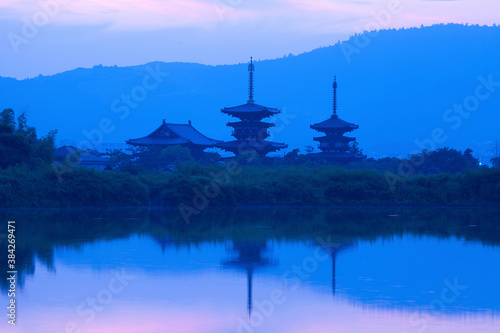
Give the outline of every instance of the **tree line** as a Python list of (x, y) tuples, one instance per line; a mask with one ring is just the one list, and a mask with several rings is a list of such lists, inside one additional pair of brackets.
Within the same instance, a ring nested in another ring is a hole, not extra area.
[[(118, 150), (106, 152), (112, 170), (102, 171), (71, 165), (61, 178), (54, 170), (55, 130), (39, 138), (35, 128), (28, 125), (24, 112), (16, 119), (13, 110), (7, 109), (0, 112), (0, 206), (5, 207), (137, 206), (162, 206), (185, 207), (193, 215), (210, 206), (231, 205), (350, 205), (475, 206), (498, 205), (500, 201), (500, 168), (481, 167), (469, 148), (463, 152), (448, 147), (411, 155), (406, 159), (390, 158), (374, 159), (352, 162), (346, 165), (337, 165), (321, 161), (312, 161), (295, 149), (283, 158), (257, 157), (250, 159), (243, 156), (225, 160), (215, 153), (209, 153), (195, 160), (187, 147), (175, 146), (156, 150), (134, 149), (128, 153)], [(412, 169), (406, 168), (411, 161)]]

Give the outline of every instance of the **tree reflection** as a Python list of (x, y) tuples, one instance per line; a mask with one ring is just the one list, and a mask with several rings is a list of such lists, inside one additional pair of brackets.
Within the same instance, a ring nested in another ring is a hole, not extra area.
[[(360, 207), (319, 209), (315, 208), (289, 208), (276, 208), (208, 209), (189, 225), (185, 224), (177, 209), (77, 209), (1, 210), (0, 215), (2, 221), (16, 220), (16, 266), (18, 273), (18, 287), (22, 288), (26, 276), (34, 275), (36, 261), (51, 270), (56, 270), (54, 263), (54, 250), (61, 248), (81, 248), (87, 244), (102, 240), (126, 238), (132, 235), (143, 235), (156, 239), (161, 250), (169, 246), (184, 247), (208, 241), (232, 242), (233, 257), (225, 262), (227, 266), (238, 267), (247, 272), (250, 296), (252, 278), (256, 269), (271, 263), (264, 255), (270, 241), (291, 241), (314, 242), (319, 237), (332, 234), (339, 246), (332, 245), (331, 249), (333, 274), (332, 287), (335, 292), (335, 262), (337, 254), (359, 240), (374, 240), (380, 238), (389, 238), (406, 234), (434, 236), (440, 238), (456, 237), (469, 241), (477, 241), (487, 246), (500, 246), (499, 209), (446, 209), (364, 208)], [(0, 286), (3, 292), (8, 290), (6, 268), (0, 271)], [(0, 255), (0, 267), (7, 267), (7, 254)], [(7, 239), (4, 232), (0, 240), (0, 248), (7, 248)]]

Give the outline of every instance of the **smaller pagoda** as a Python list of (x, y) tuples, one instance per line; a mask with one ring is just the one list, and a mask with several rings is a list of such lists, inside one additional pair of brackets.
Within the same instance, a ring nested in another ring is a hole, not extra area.
[(289, 147), (285, 144), (268, 141), (264, 140), (270, 136), (268, 129), (275, 126), (274, 123), (260, 121), (264, 118), (279, 114), (280, 110), (256, 104), (253, 98), (254, 94), (253, 79), (253, 73), (255, 69), (252, 58), (248, 67), (249, 73), (249, 98), (246, 104), (233, 107), (227, 107), (220, 110), (223, 113), (239, 119), (239, 121), (233, 122), (228, 122), (226, 125), (233, 128), (232, 136), (237, 140), (219, 143), (217, 147), (233, 153), (237, 156), (246, 151), (251, 150), (256, 151), (258, 155), (263, 156), (269, 153)]
[(319, 142), (319, 148), (322, 152), (309, 155), (313, 158), (327, 160), (333, 162), (347, 163), (352, 161), (365, 159), (367, 156), (357, 153), (351, 151), (350, 143), (355, 141), (356, 137), (348, 137), (343, 135), (360, 127), (355, 124), (347, 122), (339, 118), (337, 114), (337, 84), (335, 76), (333, 86), (333, 113), (330, 118), (322, 122), (309, 126), (313, 129), (325, 134), (325, 136), (315, 137), (313, 139)]

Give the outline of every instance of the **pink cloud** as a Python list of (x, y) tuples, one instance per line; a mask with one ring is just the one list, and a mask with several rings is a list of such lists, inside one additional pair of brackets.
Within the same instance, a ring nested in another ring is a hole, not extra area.
[[(358, 22), (373, 20), (373, 12), (388, 8), (388, 0), (349, 1), (345, 0), (275, 0), (261, 1), (239, 0), (144, 0), (140, 1), (124, 0), (3, 0), (0, 4), (1, 11), (0, 17), (15, 18), (28, 17), (41, 10), (40, 3), (60, 3), (58, 13), (50, 21), (54, 23), (68, 25), (107, 25), (114, 29), (148, 30), (175, 27), (183, 27), (204, 29), (216, 26), (240, 25), (255, 26), (267, 23), (273, 29), (270, 33), (277, 33), (281, 30), (290, 31), (298, 31), (306, 29), (311, 33), (322, 33), (334, 29), (346, 30)], [(399, 22), (406, 17), (405, 26), (419, 26), (422, 22), (422, 18), (428, 22), (436, 22), (441, 18), (447, 18), (446, 22), (455, 21), (464, 21), (473, 15), (475, 21), (481, 20), (485, 21), (492, 20), (494, 10), (489, 11), (485, 8), (499, 8), (498, 2), (494, 0), (434, 1), (401, 1), (402, 12), (394, 20)]]
[(25, 17), (30, 17), (43, 10), (39, 3), (51, 3), (58, 7), (51, 19), (50, 23), (69, 25), (89, 25), (106, 24), (116, 29), (159, 29), (171, 27), (200, 27), (221, 20), (220, 11), (224, 13), (223, 20), (234, 20), (243, 16), (243, 11), (236, 6), (232, 7), (224, 1), (182, 0), (171, 0), (167, 1), (153, 0), (134, 1), (130, 0), (72, 0), (43, 0), (39, 2), (31, 0), (4, 0), (0, 6), (6, 9), (0, 16), (5, 18), (18, 19)]

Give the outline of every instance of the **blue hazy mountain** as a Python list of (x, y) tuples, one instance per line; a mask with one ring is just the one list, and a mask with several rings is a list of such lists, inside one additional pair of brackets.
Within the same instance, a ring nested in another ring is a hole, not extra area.
[[(459, 149), (473, 148), (478, 156), (485, 156), (491, 142), (500, 137), (500, 27), (465, 26), (453, 24), (398, 30), (388, 30), (357, 35), (346, 41), (294, 56), (255, 62), (255, 102), (283, 110), (283, 116), (277, 118), (272, 140), (289, 144), (289, 150), (315, 144), (311, 139), (318, 134), (308, 126), (326, 120), (332, 113), (332, 78), (337, 75), (339, 116), (345, 120), (359, 124), (360, 128), (352, 133), (369, 157), (405, 155), (420, 149), (416, 142), (425, 140), (437, 142), (436, 147), (448, 146)], [(75, 144), (86, 139), (84, 132), (88, 133), (102, 125), (102, 140), (106, 143), (123, 143), (126, 139), (145, 136), (158, 127), (163, 119), (175, 123), (186, 123), (190, 119), (196, 128), (211, 138), (229, 141), (231, 132), (226, 123), (234, 120), (220, 112), (220, 108), (244, 104), (248, 98), (248, 77), (247, 64), (216, 66), (187, 63), (157, 63), (129, 67), (108, 67), (96, 66), (90, 69), (80, 68), (55, 75), (21, 80), (0, 77), (0, 108), (13, 107), (17, 113), (27, 109), (28, 120), (43, 134), (52, 129), (58, 129), (58, 142)]]

